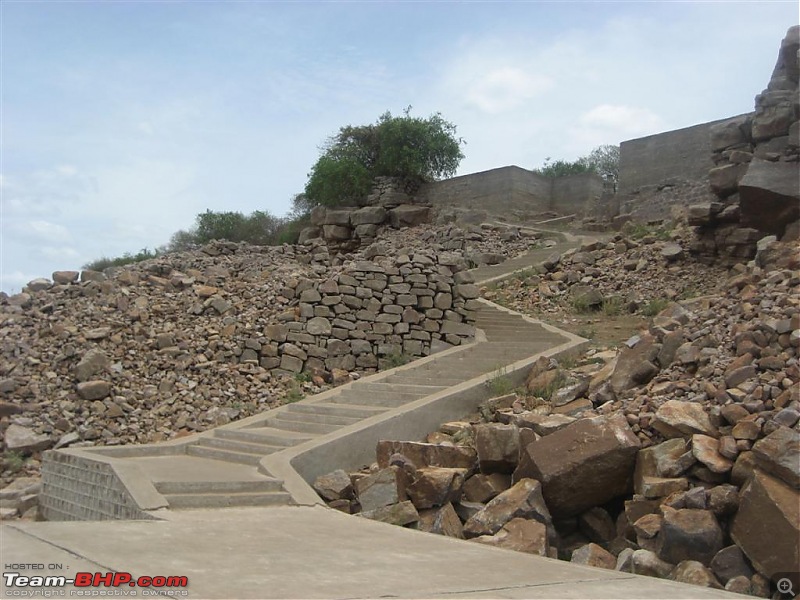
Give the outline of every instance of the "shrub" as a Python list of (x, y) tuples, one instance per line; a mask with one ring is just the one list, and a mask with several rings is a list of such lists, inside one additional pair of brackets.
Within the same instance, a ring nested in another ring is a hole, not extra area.
[(102, 271), (107, 268), (122, 266), (158, 257), (165, 252), (161, 249), (149, 250), (148, 248), (144, 248), (135, 254), (130, 253), (126, 253), (119, 257), (111, 258), (105, 256), (85, 264), (82, 268), (87, 270)]
[(654, 299), (650, 301), (643, 307), (642, 312), (645, 316), (651, 317), (655, 316), (665, 309), (669, 305), (670, 301), (667, 299), (662, 298), (660, 299)]
[(410, 117), (410, 106), (401, 117), (394, 117), (387, 111), (374, 124), (362, 126), (345, 126), (327, 142), (320, 157), (311, 170), (304, 194), (306, 201), (313, 205), (337, 206), (361, 204), (369, 193), (375, 176), (399, 177), (412, 187), (420, 183), (454, 175), (463, 156), (461, 149), (464, 140), (455, 137), (456, 127), (437, 113), (426, 119)]

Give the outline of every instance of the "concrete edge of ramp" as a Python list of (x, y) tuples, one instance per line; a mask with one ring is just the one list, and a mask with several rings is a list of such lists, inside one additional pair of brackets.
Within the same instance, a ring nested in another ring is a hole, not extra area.
[(325, 507), (294, 507), (217, 509), (174, 512), (163, 521), (122, 521), (15, 523), (2, 526), (12, 534), (2, 536), (3, 561), (63, 564), (60, 574), (73, 575), (77, 572), (129, 572), (135, 577), (144, 575), (187, 576), (189, 598), (424, 598), (737, 598), (735, 594), (663, 580), (585, 566), (416, 531), (343, 514)]

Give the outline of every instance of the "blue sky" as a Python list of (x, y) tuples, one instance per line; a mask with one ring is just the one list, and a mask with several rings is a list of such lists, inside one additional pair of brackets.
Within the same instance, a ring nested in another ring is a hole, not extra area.
[(575, 159), (594, 147), (751, 111), (754, 96), (766, 86), (784, 33), (799, 20), (796, 2), (261, 2), (42, 2), (3, 0), (2, 10), (2, 201), (0, 289), (17, 292), (28, 280), (62, 269), (75, 269), (93, 259), (165, 244), (173, 232), (191, 227), (196, 214), (207, 209), (285, 213), (294, 194), (301, 191), (322, 143), (342, 125), (371, 123), (387, 109), (398, 115), (408, 104), (419, 117), (439, 111), (468, 143), (459, 175), (512, 164), (528, 168), (540, 166), (546, 157)]

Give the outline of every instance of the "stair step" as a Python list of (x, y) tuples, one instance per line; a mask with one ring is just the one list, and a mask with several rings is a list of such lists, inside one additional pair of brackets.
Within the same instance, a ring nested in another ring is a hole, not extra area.
[(263, 456), (259, 455), (239, 453), (234, 451), (195, 445), (186, 447), (186, 454), (194, 456), (198, 456), (222, 461), (257, 466)]
[(292, 500), (290, 494), (283, 492), (272, 492), (270, 493), (244, 493), (222, 494), (171, 494), (166, 496), (170, 508), (175, 509), (208, 508), (217, 508), (243, 506), (270, 506), (291, 504)]
[(389, 392), (394, 393), (412, 394), (421, 397), (427, 396), (443, 389), (448, 386), (434, 385), (416, 385), (393, 382), (372, 382), (368, 383), (357, 383), (353, 385), (351, 389), (355, 391), (370, 393), (376, 392), (381, 393)]
[(333, 432), (341, 428), (341, 425), (333, 425), (318, 423), (312, 423), (293, 420), (290, 414), (285, 412), (277, 417), (273, 417), (268, 420), (268, 424), (272, 427), (283, 430), (308, 433), (324, 434)]
[(155, 486), (158, 492), (165, 495), (180, 494), (217, 494), (278, 492), (282, 490), (282, 481), (272, 478), (265, 478), (260, 480), (244, 481), (176, 481), (156, 482)]
[(385, 409), (366, 405), (354, 405), (323, 403), (293, 403), (286, 408), (290, 412), (298, 412), (316, 414), (326, 414), (334, 416), (339, 416), (361, 418), (368, 418), (385, 412)]
[(298, 432), (290, 432), (270, 427), (252, 427), (254, 428), (232, 429), (216, 429), (214, 437), (241, 441), (254, 444), (262, 444), (266, 446), (270, 446), (291, 447), (304, 442), (308, 441), (315, 436), (309, 435), (304, 435)]
[(203, 437), (196, 443), (200, 446), (216, 448), (261, 456), (284, 450), (286, 447), (273, 446), (262, 444), (256, 444), (235, 440), (217, 437)]
[(293, 421), (312, 424), (316, 424), (340, 426), (345, 426), (353, 424), (361, 420), (361, 417), (335, 416), (337, 415), (315, 413), (304, 411), (294, 411), (288, 408), (279, 413), (277, 418), (285, 419)]

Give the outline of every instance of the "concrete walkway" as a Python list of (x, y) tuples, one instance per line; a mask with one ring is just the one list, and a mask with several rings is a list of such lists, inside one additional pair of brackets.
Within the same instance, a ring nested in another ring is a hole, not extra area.
[[(134, 576), (187, 576), (186, 597), (194, 599), (241, 598), (591, 598), (652, 598), (736, 598), (734, 594), (607, 570), (591, 568), (416, 531), (346, 515), (321, 507), (277, 507), (269, 509), (237, 508), (218, 510), (173, 511), (165, 521), (11, 523), (2, 527), (3, 562), (45, 564), (45, 569), (34, 574), (57, 574), (72, 577), (78, 572), (129, 572)], [(119, 591), (143, 593), (143, 588), (122, 587)], [(58, 569), (46, 569), (50, 563), (63, 565)], [(185, 590), (170, 588), (171, 593)]]

